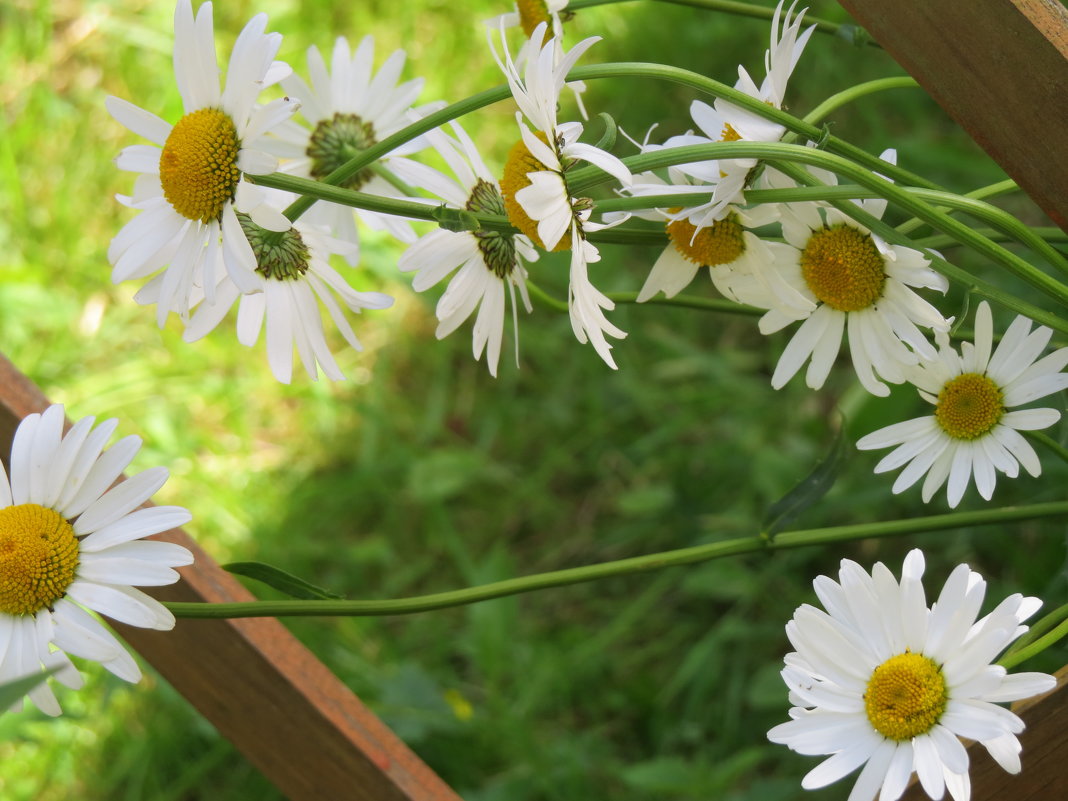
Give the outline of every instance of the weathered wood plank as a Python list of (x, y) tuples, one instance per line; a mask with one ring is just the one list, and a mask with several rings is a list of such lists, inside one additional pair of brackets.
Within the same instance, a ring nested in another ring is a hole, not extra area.
[(1026, 192), (1062, 228), (1068, 231), (1068, 9), (1054, 0), (841, 0), (840, 4), (873, 36)]
[[(460, 799), (275, 618), (227, 621), (179, 620), (173, 632), (159, 632), (119, 625), (114, 628), (292, 801), (456, 801)], [(179, 569), (183, 580), (169, 587), (147, 588), (154, 597), (166, 601), (202, 601), (219, 602), (252, 600), (251, 594), (178, 528), (156, 538), (187, 546), (197, 558), (193, 566)], [(49, 403), (37, 387), (0, 354), (0, 452), (6, 462), (13, 434), (21, 418), (44, 409)]]
[[(1019, 738), (1023, 746), (1022, 757), (1023, 768), (1020, 774), (1009, 774), (996, 763), (982, 746), (974, 742), (969, 748), (972, 801), (1048, 801), (1068, 798), (1068, 761), (1065, 754), (1065, 722), (1068, 717), (1068, 665), (1057, 672), (1058, 686), (1046, 695), (1020, 702), (1012, 709), (1026, 721), (1027, 727)], [(915, 780), (903, 797), (903, 801), (929, 801), (928, 796)]]

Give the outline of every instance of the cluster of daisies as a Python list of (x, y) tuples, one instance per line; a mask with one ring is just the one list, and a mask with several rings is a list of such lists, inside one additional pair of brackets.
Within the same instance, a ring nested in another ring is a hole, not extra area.
[[(418, 104), (422, 80), (401, 81), (406, 54), (397, 50), (375, 70), (374, 39), (336, 41), (328, 62), (315, 46), (307, 54), (307, 80), (275, 58), (282, 40), (258, 14), (235, 42), (221, 87), (216, 60), (211, 4), (179, 0), (175, 13), (174, 71), (185, 112), (175, 125), (114, 96), (107, 107), (118, 122), (153, 143), (123, 149), (116, 164), (139, 175), (122, 203), (138, 212), (110, 243), (113, 281), (147, 279), (135, 299), (156, 306), (160, 326), (174, 311), (191, 342), (218, 328), (235, 305), (238, 340), (253, 347), (264, 327), (269, 368), (282, 383), (292, 380), (294, 348), (310, 377), (344, 378), (328, 342), (322, 307), (349, 346), (361, 348), (347, 314), (390, 307), (392, 297), (355, 288), (330, 264), (333, 256), (360, 264), (359, 225), (387, 232), (408, 246), (398, 264), (420, 292), (445, 283), (436, 311), (440, 339), (472, 318), (472, 353), (496, 376), (510, 306), (517, 360), (519, 307), (531, 312), (527, 269), (542, 251), (569, 251), (568, 312), (575, 336), (614, 369), (613, 341), (627, 336), (608, 316), (615, 304), (590, 278), (601, 255), (590, 234), (628, 219), (624, 214), (594, 216), (597, 203), (574, 189), (571, 170), (582, 161), (599, 169), (625, 197), (679, 196), (679, 204), (635, 213), (664, 227), (668, 242), (638, 292), (638, 302), (680, 293), (704, 269), (724, 297), (760, 309), (759, 330), (766, 335), (797, 325), (771, 376), (778, 389), (803, 370), (807, 387), (822, 388), (846, 340), (855, 375), (867, 392), (886, 397), (890, 384), (912, 383), (934, 413), (873, 432), (857, 442), (860, 449), (892, 448), (874, 470), (898, 471), (894, 493), (920, 483), (925, 503), (944, 487), (954, 507), (971, 484), (989, 500), (999, 473), (1040, 475), (1040, 461), (1022, 432), (1044, 429), (1060, 420), (1056, 408), (1018, 408), (1068, 387), (1068, 347), (1044, 355), (1053, 332), (1018, 316), (996, 343), (991, 308), (978, 304), (972, 343), (950, 344), (951, 323), (925, 296), (949, 288), (925, 252), (888, 242), (828, 202), (749, 205), (745, 190), (795, 186), (791, 178), (751, 158), (728, 158), (678, 164), (663, 171), (633, 174), (618, 156), (581, 141), (583, 122), (560, 120), (561, 93), (569, 87), (584, 120), (583, 85), (566, 77), (598, 37), (563, 47), (566, 0), (525, 0), (489, 25), (489, 46), (518, 106), (516, 140), (497, 174), (458, 122), (427, 131), (357, 170), (351, 160), (443, 106), (438, 102)], [(985, 584), (964, 565), (953, 573), (933, 608), (923, 599), (923, 555), (912, 553), (898, 582), (882, 564), (870, 574), (844, 561), (839, 583), (821, 577), (815, 587), (827, 611), (802, 606), (787, 630), (795, 648), (783, 672), (795, 708), (770, 737), (803, 753), (832, 755), (806, 777), (805, 787), (822, 786), (864, 765), (851, 798), (897, 799), (914, 770), (930, 796), (968, 799), (967, 755), (958, 737), (976, 738), (1007, 770), (1019, 770), (1019, 719), (994, 703), (1026, 697), (1052, 686), (1048, 676), (1010, 676), (989, 661), (1022, 633), (1038, 602), (1015, 595), (977, 621)], [(188, 551), (139, 538), (185, 521), (184, 509), (132, 511), (157, 489), (164, 473), (149, 471), (107, 491), (137, 447), (125, 440), (101, 456), (110, 428), (82, 421), (61, 439), (61, 410), (26, 420), (16, 439), (11, 484), (0, 483), (0, 559), (0, 576), (0, 680), (51, 665), (68, 684), (77, 678), (64, 652), (98, 660), (122, 678), (136, 679), (136, 664), (85, 609), (138, 625), (166, 628), (174, 622), (161, 606), (128, 585), (172, 582)], [(322, 201), (309, 204), (257, 185), (254, 176), (277, 172), (329, 182), (367, 197), (400, 199), (508, 220), (513, 228), (444, 226), (419, 238), (404, 217)], [(691, 104), (693, 131), (637, 146), (641, 153), (721, 142), (779, 142), (786, 129), (745, 108), (721, 99)], [(741, 66), (735, 89), (771, 108), (782, 109), (788, 82), (813, 32), (800, 10), (775, 8), (760, 84)], [(882, 218), (886, 200), (855, 201), (870, 218)], [(57, 709), (46, 685), (31, 696), (45, 712)], [(506, 29), (521, 25), (525, 40), (513, 56)], [(412, 157), (431, 151), (451, 175)], [(835, 175), (811, 169), (815, 181), (834, 185)], [(261, 101), (271, 86), (284, 96)]]
[[(1068, 387), (1066, 348), (1040, 358), (1052, 332), (1018, 317), (992, 353), (994, 336), (987, 304), (978, 306), (975, 341), (956, 350), (948, 340), (951, 322), (923, 294), (948, 289), (924, 252), (888, 242), (827, 202), (747, 205), (745, 190), (794, 186), (792, 179), (749, 158), (708, 160), (635, 175), (614, 155), (581, 141), (583, 123), (559, 120), (561, 92), (567, 85), (578, 99), (586, 86), (565, 78), (598, 37), (588, 38), (566, 51), (562, 43), (564, 0), (526, 2), (489, 24), (490, 47), (516, 102), (517, 139), (498, 178), (457, 121), (418, 136), (357, 171), (343, 169), (351, 159), (443, 105), (417, 104), (423, 80), (400, 81), (406, 54), (397, 50), (375, 71), (373, 38), (366, 36), (353, 51), (344, 37), (337, 40), (328, 63), (315, 46), (307, 52), (308, 81), (274, 58), (281, 40), (258, 14), (238, 36), (220, 91), (210, 2), (193, 14), (189, 0), (177, 2), (173, 67), (186, 114), (173, 125), (117, 97), (107, 105), (118, 121), (155, 144), (128, 146), (117, 158), (119, 168), (139, 173), (132, 195), (119, 200), (137, 211), (108, 248), (115, 282), (151, 277), (135, 295), (139, 303), (156, 304), (159, 325), (174, 311), (192, 342), (221, 324), (235, 304), (237, 339), (251, 347), (265, 328), (268, 364), (280, 382), (292, 380), (294, 347), (310, 377), (344, 378), (329, 345), (321, 308), (351, 347), (361, 349), (346, 313), (389, 307), (393, 298), (379, 292), (356, 290), (330, 263), (332, 255), (359, 264), (359, 224), (386, 231), (408, 246), (398, 263), (419, 292), (446, 282), (436, 308), (440, 339), (472, 317), (472, 353), (496, 376), (509, 306), (518, 361), (518, 309), (531, 310), (526, 270), (542, 250), (571, 252), (567, 307), (575, 336), (615, 369), (611, 340), (627, 336), (608, 316), (615, 304), (591, 281), (590, 268), (601, 256), (588, 234), (626, 220), (621, 213), (594, 220), (595, 203), (569, 187), (569, 171), (581, 161), (597, 167), (628, 197), (707, 194), (705, 202), (636, 212), (664, 226), (668, 240), (639, 291), (638, 302), (679, 293), (706, 267), (713, 285), (725, 298), (764, 310), (758, 329), (768, 335), (798, 324), (772, 373), (772, 386), (779, 389), (802, 370), (808, 387), (822, 388), (845, 340), (857, 379), (870, 394), (886, 396), (890, 385), (911, 382), (934, 407), (934, 415), (877, 430), (857, 443), (863, 449), (895, 447), (876, 467), (876, 473), (902, 468), (892, 488), (897, 493), (921, 481), (925, 503), (945, 485), (950, 506), (956, 506), (971, 483), (989, 500), (997, 473), (1039, 475), (1039, 457), (1020, 431), (1045, 428), (1060, 419), (1056, 409), (1014, 409)], [(418, 238), (406, 218), (318, 200), (301, 216), (288, 208), (295, 196), (257, 186), (248, 177), (277, 171), (322, 180), (340, 169), (331, 181), (367, 196), (405, 199), (509, 219), (513, 230), (441, 228)], [(711, 105), (696, 99), (689, 110), (696, 130), (639, 146), (641, 153), (716, 142), (778, 142), (784, 127), (719, 98)], [(787, 85), (814, 29), (803, 29), (804, 12), (775, 8), (761, 83), (740, 66), (736, 89), (773, 108), (782, 108)], [(522, 26), (526, 38), (514, 58), (505, 35), (509, 26)], [(447, 166), (451, 176), (411, 157), (429, 149)], [(866, 214), (881, 218), (886, 200), (855, 201)], [(285, 96), (261, 103), (260, 92), (278, 83)], [(835, 176), (813, 169), (815, 179), (833, 185)], [(767, 238), (770, 224), (782, 229), (773, 241)]]

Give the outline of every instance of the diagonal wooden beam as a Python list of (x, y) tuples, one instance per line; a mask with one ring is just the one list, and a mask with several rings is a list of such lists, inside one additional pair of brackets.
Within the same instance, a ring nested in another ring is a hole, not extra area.
[[(263, 773), (293, 801), (461, 801), (457, 795), (275, 618), (227, 621), (179, 620), (173, 632), (159, 632), (116, 624), (114, 628)], [(159, 601), (251, 601), (253, 596), (179, 528), (154, 537), (182, 545), (194, 552), (195, 565), (179, 569), (183, 579), (173, 586), (147, 589)], [(46, 409), (49, 400), (0, 353), (0, 453), (6, 461), (15, 429), (23, 416)]]
[[(1023, 750), (1021, 756), (1024, 769), (1018, 774), (1008, 774), (980, 744), (974, 743), (968, 748), (973, 801), (1049, 801), (1068, 798), (1068, 769), (1065, 756), (1065, 721), (1068, 716), (1068, 666), (1057, 672), (1058, 686), (1048, 694), (1012, 705), (1013, 711), (1026, 721), (1027, 728), (1019, 737)], [(929, 801), (928, 796), (914, 777), (914, 781), (904, 795), (902, 801)]]
[(839, 0), (840, 4), (882, 45), (1062, 229), (1068, 230), (1068, 10), (1056, 0)]

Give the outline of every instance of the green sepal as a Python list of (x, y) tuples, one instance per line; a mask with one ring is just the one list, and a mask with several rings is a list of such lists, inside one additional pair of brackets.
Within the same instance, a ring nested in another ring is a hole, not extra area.
[(474, 231), (479, 230), (481, 226), (477, 216), (471, 212), (461, 209), (452, 208), (442, 204), (432, 210), (432, 216), (442, 229), (455, 232)]
[(231, 573), (253, 579), (269, 586), (293, 598), (304, 600), (330, 600), (339, 599), (343, 597), (274, 566), (260, 562), (235, 562), (222, 565), (224, 569)]

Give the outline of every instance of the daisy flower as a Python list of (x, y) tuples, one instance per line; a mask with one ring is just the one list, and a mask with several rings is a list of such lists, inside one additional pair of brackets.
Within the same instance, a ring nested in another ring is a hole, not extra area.
[[(623, 186), (631, 182), (630, 172), (619, 159), (594, 146), (578, 142), (583, 126), (576, 122), (557, 124), (557, 103), (568, 71), (599, 37), (585, 39), (569, 51), (559, 62), (555, 59), (556, 38), (544, 42), (545, 23), (540, 23), (527, 43), (529, 53), (522, 77), (512, 59), (501, 31), (505, 59), (503, 63), (493, 47), (494, 58), (505, 74), (519, 109), (516, 115), (522, 139), (511, 149), (504, 171), (501, 188), (508, 217), (517, 228), (546, 251), (572, 249), (568, 304), (573, 331), (581, 343), (589, 342), (608, 365), (616, 369), (605, 334), (621, 339), (626, 334), (605, 318), (604, 311), (614, 309), (614, 303), (593, 286), (588, 277), (587, 264), (600, 260), (598, 249), (585, 239), (587, 233), (608, 226), (591, 222), (592, 200), (571, 196), (565, 172), (579, 160), (589, 162), (616, 178)], [(535, 126), (532, 132), (524, 117)]]
[[(161, 467), (147, 469), (112, 487), (140, 448), (141, 438), (128, 436), (106, 451), (102, 450), (119, 422), (112, 418), (94, 429), (94, 417), (82, 418), (63, 436), (64, 413), (62, 405), (52, 405), (43, 413), (30, 415), (21, 422), (13, 438), (10, 481), (0, 462), (0, 684), (39, 671), (41, 667), (58, 669), (54, 677), (65, 686), (78, 690), (83, 680), (67, 654), (101, 663), (107, 670), (128, 682), (137, 682), (141, 676), (136, 662), (119, 642), (90, 612), (97, 612), (129, 625), (160, 630), (171, 630), (176, 620), (164, 606), (131, 585), (158, 586), (175, 583), (180, 577), (172, 568), (193, 563), (192, 553), (179, 545), (142, 539), (187, 523), (192, 518), (184, 508), (158, 506), (139, 509), (166, 481), (169, 472)], [(49, 685), (43, 682), (27, 695), (42, 712), (55, 717), (61, 710)]]
[[(327, 342), (319, 307), (321, 302), (348, 344), (357, 350), (362, 350), (341, 306), (358, 313), (363, 309), (384, 309), (393, 305), (393, 298), (382, 293), (356, 291), (328, 264), (332, 253), (350, 257), (355, 247), (305, 223), (294, 223), (284, 233), (260, 228), (249, 216), (238, 215), (240, 226), (255, 257), (255, 292), (243, 293), (225, 275), (215, 291), (214, 303), (206, 300), (195, 312), (183, 334), (185, 341), (192, 342), (205, 336), (220, 323), (234, 303), (238, 301), (237, 334), (241, 344), (251, 347), (257, 343), (261, 328), (265, 327), (268, 363), (276, 380), (287, 384), (291, 382), (294, 345), (311, 380), (318, 380), (318, 366), (330, 380), (343, 380), (345, 376), (335, 361)], [(271, 195), (280, 200), (287, 194), (279, 192)]]
[[(865, 389), (876, 396), (886, 396), (890, 389), (879, 379), (902, 384), (905, 368), (936, 357), (936, 351), (919, 328), (948, 332), (949, 323), (936, 308), (919, 296), (912, 288), (930, 288), (944, 293), (949, 285), (944, 277), (930, 268), (930, 260), (919, 251), (888, 243), (840, 211), (816, 203), (786, 204), (780, 214), (785, 241), (792, 246), (789, 257), (776, 262), (784, 280), (811, 303), (810, 311), (799, 318), (796, 308), (785, 308), (780, 298), (769, 292), (754, 292), (748, 303), (770, 310), (759, 321), (761, 333), (771, 334), (802, 318), (803, 322), (786, 347), (773, 372), (772, 387), (779, 389), (808, 362), (806, 385), (818, 390), (823, 384), (839, 352), (843, 333), (848, 332), (849, 349), (855, 371)], [(886, 201), (882, 199), (855, 201), (863, 209), (878, 219), (886, 209)], [(893, 151), (885, 151), (882, 159), (893, 162)]]
[[(539, 44), (548, 36), (555, 38), (554, 59), (558, 62), (564, 57), (564, 51), (562, 46), (563, 22), (571, 18), (574, 13), (567, 10), (568, 0), (517, 0), (514, 6), (514, 11), (486, 20), (487, 27), (497, 30), (517, 27), (521, 27), (529, 42), (538, 25), (544, 23), (546, 26)], [(572, 91), (581, 116), (585, 121), (587, 114), (581, 97), (586, 88), (586, 83), (579, 81), (573, 81), (565, 84)], [(522, 70), (530, 49), (524, 45), (515, 60), (517, 67)]]
[[(738, 67), (739, 78), (734, 88), (776, 109), (782, 109), (787, 84), (815, 26), (801, 32), (801, 25), (806, 8), (794, 16), (795, 1), (782, 16), (784, 0), (780, 0), (773, 15), (769, 49), (765, 53), (766, 76), (759, 88), (742, 65)], [(786, 131), (784, 127), (717, 97), (712, 106), (696, 99), (691, 105), (691, 118), (704, 135), (686, 134), (670, 138), (663, 146), (674, 147), (735, 141), (758, 142), (778, 142)], [(727, 215), (729, 204), (740, 202), (751, 171), (757, 164), (757, 159), (723, 159), (678, 165), (679, 170), (714, 187), (710, 200), (689, 210), (688, 218), (694, 226), (703, 227)]]
[(787, 655), (782, 676), (790, 691), (790, 721), (770, 729), (768, 738), (804, 755), (830, 755), (802, 779), (803, 789), (823, 788), (864, 765), (849, 797), (851, 801), (894, 801), (902, 795), (913, 771), (931, 799), (940, 799), (947, 787), (955, 801), (970, 799), (969, 758), (960, 737), (979, 741), (1006, 771), (1017, 774), (1021, 770), (1019, 734), (1024, 728), (1023, 720), (998, 703), (1015, 701), (1054, 689), (1054, 677), (1039, 673), (1008, 674), (991, 660), (1028, 629), (1021, 624), (1041, 607), (1040, 600), (1013, 594), (982, 619), (976, 619), (986, 588), (985, 581), (965, 564), (955, 567), (932, 608), (927, 608), (922, 581), (924, 557), (918, 548), (906, 555), (900, 583), (882, 563), (876, 563), (871, 575), (851, 560), (842, 560), (838, 583), (822, 575), (813, 582), (816, 593), (827, 612), (806, 604), (798, 608), (785, 630), (796, 651)]
[(288, 225), (278, 212), (263, 204), (263, 193), (242, 176), (274, 172), (278, 160), (260, 149), (263, 135), (295, 112), (299, 103), (283, 98), (261, 106), (255, 104), (260, 91), (288, 74), (289, 67), (273, 60), (281, 41), (281, 34), (265, 34), (266, 14), (256, 15), (239, 34), (230, 59), (225, 89), (220, 91), (215, 55), (211, 3), (203, 3), (194, 19), (189, 0), (179, 0), (175, 12), (174, 70), (186, 114), (173, 126), (151, 113), (116, 97), (107, 97), (106, 106), (116, 120), (155, 145), (135, 145), (122, 150), (115, 162), (120, 169), (139, 173), (132, 197), (119, 196), (119, 201), (141, 212), (112, 239), (108, 252), (114, 282), (144, 278), (165, 267), (164, 278), (158, 297), (157, 323), (162, 327), (170, 310), (186, 318), (194, 286), (214, 287), (221, 253), (231, 253), (226, 262), (232, 280), (244, 291), (253, 291), (255, 264), (237, 218), (238, 212), (251, 216), (258, 224), (271, 230)]
[[(517, 364), (518, 360), (518, 326), (516, 312), (516, 288), (528, 313), (532, 310), (525, 283), (527, 274), (521, 262), (536, 260), (539, 256), (527, 236), (485, 230), (457, 232), (439, 229), (424, 236), (404, 253), (398, 265), (401, 271), (417, 271), (413, 281), (414, 290), (421, 292), (453, 275), (437, 305), (437, 339), (443, 339), (479, 309), (473, 329), (472, 350), (476, 361), (485, 349), (488, 370), (496, 378), (503, 333), (507, 290), (511, 302)], [(469, 136), (457, 123), (452, 123), (456, 140), (438, 129), (427, 134), (428, 139), (453, 171), (456, 181), (429, 167), (423, 167), (424, 174), (417, 183), (453, 207), (475, 212), (505, 215), (504, 201), (495, 178), (486, 166)]]
[[(393, 51), (377, 72), (373, 72), (374, 38), (367, 34), (353, 53), (345, 37), (337, 37), (329, 70), (318, 48), (311, 46), (306, 53), (311, 85), (295, 74), (284, 78), (282, 85), (289, 95), (301, 101), (301, 113), (308, 127), (291, 120), (276, 128), (266, 148), (286, 160), (280, 169), (286, 173), (321, 180), (355, 156), (404, 127), (431, 107), (423, 107), (413, 112), (412, 107), (425, 82), (420, 78), (397, 84), (407, 58), (404, 50)], [(309, 222), (327, 227), (335, 236), (357, 245), (359, 241), (353, 208), (320, 200), (304, 216)], [(369, 165), (339, 185), (345, 188), (388, 197), (400, 197), (404, 195)], [(402, 218), (357, 208), (354, 213), (373, 229), (384, 230), (405, 243), (416, 239), (410, 224)], [(427, 146), (424, 137), (417, 137), (375, 162), (405, 181), (412, 181), (406, 170), (407, 161), (397, 157), (416, 152)], [(347, 256), (352, 265), (358, 260), (358, 248)]]
[(941, 336), (937, 360), (910, 369), (908, 379), (934, 407), (934, 414), (887, 426), (860, 439), (856, 446), (863, 450), (896, 447), (874, 467), (877, 474), (905, 466), (893, 485), (893, 493), (900, 493), (926, 475), (922, 488), (923, 501), (927, 503), (946, 481), (949, 506), (956, 507), (973, 478), (980, 495), (989, 501), (994, 490), (997, 470), (1015, 479), (1021, 466), (1035, 478), (1042, 471), (1036, 452), (1019, 432), (1047, 428), (1060, 420), (1060, 412), (1050, 408), (1012, 410), (1019, 406), (1068, 388), (1068, 374), (1062, 372), (1068, 362), (1068, 347), (1038, 359), (1051, 338), (1052, 330), (1043, 326), (1031, 331), (1031, 320), (1018, 315), (992, 353), (992, 319), (989, 306), (984, 300), (976, 311), (974, 343), (962, 343), (960, 354)]
[[(669, 243), (655, 262), (637, 297), (638, 302), (646, 302), (660, 292), (670, 299), (690, 284), (702, 266), (707, 267), (715, 288), (727, 298), (742, 303), (761, 300), (768, 294), (777, 297), (784, 308), (795, 308), (799, 318), (811, 311), (814, 305), (784, 280), (776, 266), (777, 259), (789, 257), (789, 246), (774, 242), (766, 242), (749, 231), (779, 220), (779, 207), (775, 204), (765, 204), (748, 209), (733, 205), (725, 217), (699, 227), (690, 222), (690, 209), (679, 206), (669, 208), (635, 212), (636, 216), (665, 223)], [(669, 167), (670, 184), (651, 172), (636, 177), (626, 193), (632, 197), (696, 192), (709, 186)], [(641, 145), (642, 152), (651, 152), (663, 146)], [(758, 292), (754, 296), (751, 286)]]

